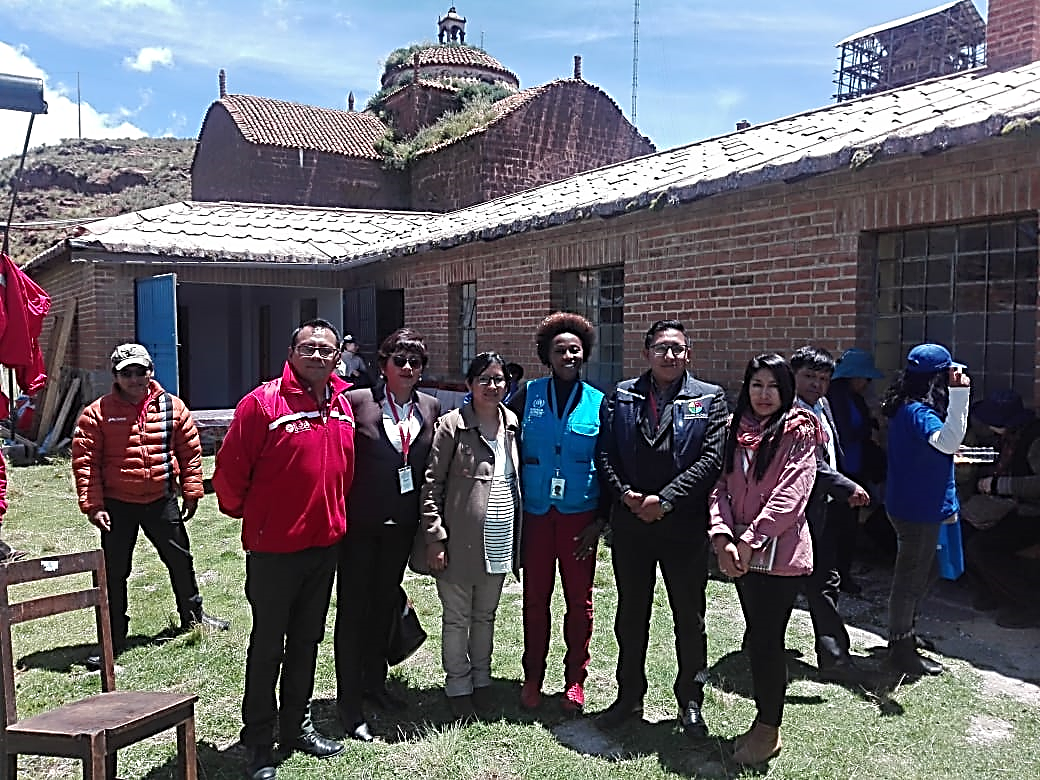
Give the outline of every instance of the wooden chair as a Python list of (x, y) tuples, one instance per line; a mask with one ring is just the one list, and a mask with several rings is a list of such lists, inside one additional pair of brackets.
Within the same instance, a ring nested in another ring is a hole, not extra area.
[[(0, 672), (2, 679), (2, 726), (0, 733), (0, 780), (13, 780), (17, 775), (18, 753), (75, 758), (82, 760), (84, 780), (116, 780), (117, 750), (171, 728), (177, 727), (178, 759), (178, 778), (197, 779), (194, 708), (198, 697), (194, 694), (116, 691), (113, 652), (103, 552), (97, 550), (28, 560), (0, 566)], [(12, 624), (85, 608), (94, 608), (102, 660), (101, 693), (20, 721), (17, 715), (11, 628)], [(92, 577), (92, 588), (11, 602), (9, 587), (16, 584), (43, 581), (88, 571)]]

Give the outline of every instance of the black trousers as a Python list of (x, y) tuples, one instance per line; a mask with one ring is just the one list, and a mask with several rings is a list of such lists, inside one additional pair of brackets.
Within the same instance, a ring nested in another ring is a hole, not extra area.
[(837, 567), (837, 555), (841, 525), (831, 522), (830, 514), (832, 507), (827, 506), (828, 516), (824, 524), (810, 525), (813, 550), (813, 573), (807, 577), (798, 579), (804, 582), (804, 590), (813, 627), (818, 664), (832, 663), (849, 652), (850, 638), (838, 608), (840, 577)]
[[(252, 627), (247, 654), (240, 740), (244, 745), (269, 745), (273, 743), (277, 716), (280, 742), (292, 741), (309, 725), (309, 705), (313, 690), (318, 646), (323, 638), (337, 559), (337, 545), (316, 547), (292, 553), (247, 553), (245, 592), (252, 614)], [(280, 673), (280, 704), (275, 702)]]
[(796, 596), (804, 584), (805, 577), (786, 577), (750, 572), (736, 579), (736, 587), (746, 624), (746, 635), (758, 721), (766, 725), (779, 727), (781, 725), (787, 681), (785, 646), (785, 634)]
[(394, 610), (399, 609), (399, 590), (416, 530), (414, 525), (398, 524), (351, 527), (339, 545), (337, 577), (337, 609), (334, 638), (337, 685), (337, 703), (345, 728), (363, 720), (361, 702), (364, 692), (380, 690), (385, 684), (388, 668), (386, 659), (387, 646)]
[(177, 496), (171, 496), (146, 504), (137, 504), (109, 499), (105, 501), (105, 509), (110, 516), (111, 530), (101, 532), (101, 544), (104, 554), (113, 642), (117, 650), (125, 646), (129, 626), (127, 584), (131, 570), (133, 554), (140, 528), (155, 548), (169, 574), (181, 623), (185, 625), (201, 618), (202, 600), (198, 589), (186, 527), (181, 519)]
[(707, 663), (707, 645), (705, 622), (708, 540), (706, 533), (688, 541), (654, 535), (651, 529), (631, 531), (615, 528), (612, 546), (612, 561), (618, 596), (618, 603), (614, 629), (619, 648), (617, 671), (618, 697), (629, 701), (642, 700), (648, 687), (645, 669), (654, 588), (659, 563), (672, 612), (678, 668), (673, 690), (681, 707), (691, 701), (703, 704), (703, 687)]

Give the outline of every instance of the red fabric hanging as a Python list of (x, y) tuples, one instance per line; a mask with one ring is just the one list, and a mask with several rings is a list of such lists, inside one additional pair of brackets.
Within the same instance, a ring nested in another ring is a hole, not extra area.
[(43, 320), (50, 308), (50, 298), (45, 291), (21, 271), (7, 255), (0, 254), (0, 363), (14, 369), (18, 384), (26, 394), (31, 396), (43, 387), (47, 379), (43, 355), (38, 341), (42, 328)]

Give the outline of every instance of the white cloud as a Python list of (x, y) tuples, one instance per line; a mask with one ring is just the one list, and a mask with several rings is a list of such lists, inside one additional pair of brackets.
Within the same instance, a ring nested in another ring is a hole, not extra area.
[(124, 59), (124, 65), (130, 69), (145, 72), (151, 72), (155, 66), (172, 67), (174, 63), (172, 50), (167, 47), (142, 47), (134, 57), (128, 57)]
[[(0, 42), (0, 72), (44, 79), (44, 97), (48, 104), (48, 113), (35, 117), (29, 147), (58, 143), (63, 139), (77, 137), (81, 121), (83, 138), (141, 138), (149, 134), (128, 121), (122, 113), (115, 116), (101, 112), (85, 101), (78, 108), (74, 93), (60, 85), (54, 89), (47, 84), (47, 74), (28, 57), (25, 50)], [(21, 154), (30, 114), (0, 110), (0, 156)]]

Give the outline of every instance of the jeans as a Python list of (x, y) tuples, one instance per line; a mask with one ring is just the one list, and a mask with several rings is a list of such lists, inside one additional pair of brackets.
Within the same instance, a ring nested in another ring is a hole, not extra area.
[(937, 576), (937, 568), (935, 560), (940, 523), (911, 522), (900, 520), (889, 515), (889, 520), (895, 531), (898, 544), (889, 601), (889, 619), (888, 638), (890, 643), (913, 635), (915, 620), (919, 605)]
[(437, 579), (437, 589), (442, 605), (442, 663), (446, 674), (445, 691), (448, 697), (471, 695), (475, 688), (488, 687), (491, 683), (490, 671), (496, 613), (506, 575), (492, 575), (488, 574), (475, 583), (461, 585)]
[(532, 680), (540, 684), (544, 679), (550, 639), (550, 608), (558, 561), (566, 607), (563, 632), (566, 646), (564, 677), (566, 684), (584, 683), (590, 658), (589, 649), (593, 625), (592, 589), (595, 566), (595, 553), (579, 561), (575, 556), (577, 545), (575, 538), (596, 517), (594, 511), (563, 515), (553, 507), (544, 515), (524, 514), (523, 547), (523, 616), (524, 638), (523, 667), (525, 680)]
[(805, 585), (806, 577), (794, 576), (778, 576), (750, 572), (736, 579), (736, 587), (746, 624), (746, 633), (758, 722), (769, 726), (780, 727), (782, 720), (787, 680), (785, 645), (785, 634), (796, 596)]

